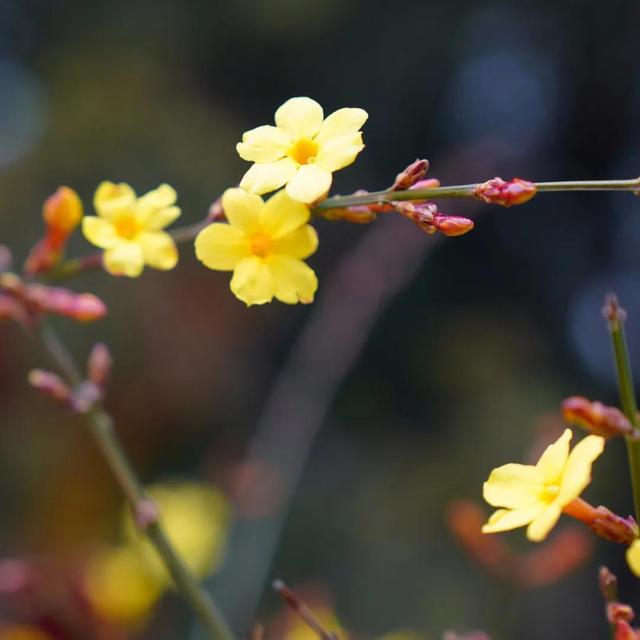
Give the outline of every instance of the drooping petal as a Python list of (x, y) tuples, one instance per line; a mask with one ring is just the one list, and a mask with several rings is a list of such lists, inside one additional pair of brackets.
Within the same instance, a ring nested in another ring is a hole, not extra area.
[(142, 250), (145, 264), (156, 269), (165, 270), (169, 270), (174, 268), (178, 261), (178, 252), (175, 243), (168, 233), (161, 231), (147, 231), (140, 234), (137, 240)]
[(493, 533), (505, 531), (517, 528), (531, 523), (541, 512), (544, 508), (542, 502), (519, 509), (513, 510), (501, 509), (493, 513), (487, 523), (482, 526), (482, 533)]
[(545, 539), (560, 517), (562, 512), (561, 508), (556, 501), (544, 509), (530, 524), (527, 529), (527, 538), (533, 542), (539, 542)]
[(331, 173), (316, 164), (309, 164), (300, 167), (293, 178), (288, 183), (286, 189), (287, 193), (292, 199), (307, 203), (311, 203), (318, 199), (328, 192), (331, 185), (332, 179)]
[(82, 221), (82, 232), (86, 239), (94, 245), (102, 249), (106, 249), (114, 245), (118, 240), (115, 228), (111, 222), (105, 219), (94, 216), (85, 216)]
[(241, 181), (240, 187), (256, 194), (262, 194), (270, 192), (280, 188), (295, 176), (297, 169), (296, 163), (291, 158), (283, 158), (274, 162), (270, 162), (261, 164), (255, 164), (246, 172)]
[(355, 133), (336, 138), (331, 139), (325, 143), (320, 145), (319, 151), (315, 161), (318, 165), (327, 170), (332, 172), (344, 168), (352, 163), (363, 148), (362, 137), (361, 133)]
[(163, 229), (177, 219), (181, 214), (181, 209), (176, 206), (170, 206), (170, 207), (158, 209), (148, 209), (139, 214), (139, 219), (142, 227), (150, 231), (157, 231)]
[(290, 134), (295, 138), (303, 137), (308, 138), (312, 138), (319, 130), (323, 122), (324, 113), (322, 108), (316, 101), (306, 97), (296, 97), (288, 100), (281, 106), (277, 110), (275, 114), (275, 120), (277, 127), (282, 129)]
[(94, 208), (100, 217), (110, 218), (126, 209), (133, 208), (136, 202), (136, 196), (135, 192), (131, 186), (125, 183), (114, 184), (108, 181), (104, 181), (98, 187), (94, 195)]
[(536, 465), (543, 475), (547, 484), (559, 484), (559, 479), (566, 465), (569, 454), (569, 444), (572, 437), (572, 431), (566, 428), (561, 437), (555, 442), (547, 447)]
[(177, 196), (175, 189), (168, 184), (164, 183), (155, 189), (138, 198), (138, 209), (152, 209), (154, 210), (168, 208), (176, 202)]
[(225, 191), (222, 197), (222, 206), (226, 217), (230, 225), (238, 230), (247, 234), (255, 233), (261, 231), (261, 216), (264, 209), (264, 202), (261, 197), (253, 193), (249, 193), (243, 189), (233, 188)]
[(591, 468), (593, 463), (603, 451), (606, 439), (595, 435), (588, 435), (575, 446), (569, 455), (561, 480), (560, 491), (557, 500), (564, 506), (579, 496), (591, 480)]
[(244, 232), (228, 224), (214, 223), (202, 230), (195, 239), (195, 249), (197, 258), (210, 269), (226, 271), (234, 269), (242, 259), (250, 255), (250, 246), (248, 238)]
[(144, 259), (141, 247), (137, 243), (126, 241), (120, 241), (104, 251), (103, 262), (106, 270), (113, 275), (125, 275), (131, 277), (136, 277), (140, 275), (144, 267)]
[(318, 286), (318, 280), (313, 270), (300, 260), (288, 256), (278, 255), (268, 257), (267, 263), (273, 277), (275, 297), (282, 302), (289, 304), (304, 303), (312, 303)]
[(237, 144), (236, 149), (241, 158), (248, 161), (261, 163), (272, 162), (281, 158), (285, 155), (287, 150), (292, 145), (292, 136), (284, 130), (273, 126), (264, 125), (253, 129), (243, 134), (242, 142)]
[(241, 300), (249, 306), (256, 304), (263, 304), (269, 302), (273, 299), (274, 291), (274, 284), (272, 274), (270, 269), (263, 260), (255, 256), (251, 256), (243, 259), (239, 262), (234, 271), (230, 286), (233, 293)]
[(263, 231), (267, 233), (274, 239), (281, 238), (306, 223), (310, 217), (310, 212), (308, 206), (302, 202), (293, 199), (287, 194), (285, 190), (280, 190), (267, 201), (262, 214), (261, 225)]
[(626, 552), (626, 556), (627, 562), (632, 572), (638, 577), (640, 577), (640, 541), (638, 538), (630, 545)]
[(341, 108), (329, 115), (324, 121), (315, 139), (317, 143), (322, 144), (332, 139), (355, 133), (363, 126), (368, 117), (367, 112), (359, 108)]
[(275, 254), (282, 254), (301, 259), (305, 259), (317, 251), (318, 243), (318, 236), (315, 228), (310, 225), (304, 225), (277, 239), (272, 242), (271, 251)]
[(516, 509), (531, 505), (539, 501), (543, 485), (544, 478), (540, 470), (531, 465), (510, 463), (494, 469), (483, 486), (483, 497), (491, 506)]

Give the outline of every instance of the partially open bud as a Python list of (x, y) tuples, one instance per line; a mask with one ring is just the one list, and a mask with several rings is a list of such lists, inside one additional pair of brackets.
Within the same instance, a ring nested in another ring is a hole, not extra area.
[(110, 352), (106, 345), (102, 343), (98, 343), (93, 346), (88, 359), (87, 368), (88, 379), (95, 384), (102, 387), (107, 383), (109, 377), (113, 362)]
[(43, 394), (55, 400), (64, 404), (68, 403), (71, 396), (71, 391), (67, 384), (62, 379), (60, 376), (52, 372), (40, 369), (35, 369), (30, 371), (27, 378), (30, 385)]
[(62, 186), (45, 201), (43, 208), (43, 217), (46, 227), (45, 237), (36, 244), (31, 251), (25, 263), (25, 271), (29, 274), (42, 273), (52, 268), (64, 256), (64, 249), (70, 235), (81, 221), (83, 213), (83, 206), (78, 194), (71, 188)]
[(425, 159), (417, 159), (396, 176), (394, 183), (391, 188), (393, 190), (405, 190), (410, 188), (417, 182), (422, 179), (429, 169), (429, 162)]
[(499, 176), (475, 187), (474, 195), (487, 203), (508, 207), (525, 203), (536, 195), (537, 189), (536, 185), (529, 181), (515, 178), (507, 182), (500, 178)]
[(591, 433), (607, 438), (630, 435), (634, 432), (633, 427), (625, 415), (617, 408), (605, 405), (599, 402), (593, 402), (584, 397), (574, 396), (564, 400), (562, 404), (562, 412), (564, 420), (571, 424), (576, 424)]

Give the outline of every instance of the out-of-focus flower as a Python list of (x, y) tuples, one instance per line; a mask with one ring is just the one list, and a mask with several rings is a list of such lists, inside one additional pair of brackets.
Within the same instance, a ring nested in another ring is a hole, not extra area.
[[(165, 483), (150, 486), (146, 493), (157, 503), (159, 511), (159, 522), (174, 548), (191, 570), (199, 577), (207, 576), (221, 561), (226, 541), (229, 513), (229, 506), (223, 494), (213, 486), (197, 483)], [(171, 583), (171, 579), (161, 559), (154, 548), (145, 536), (138, 532), (128, 509), (123, 523), (125, 538), (130, 546), (143, 560), (149, 572), (160, 586), (166, 586)]]
[(124, 546), (106, 550), (96, 556), (88, 565), (85, 575), (85, 593), (93, 609), (100, 617), (125, 625), (135, 624), (146, 618), (163, 592), (164, 587), (137, 548)]
[(577, 498), (591, 481), (591, 465), (604, 449), (605, 439), (591, 434), (581, 440), (570, 453), (568, 448), (573, 433), (567, 428), (561, 437), (545, 450), (536, 465), (507, 464), (493, 470), (484, 486), (483, 494), (486, 501), (494, 507), (500, 507), (483, 527), (483, 533), (494, 533), (528, 525), (527, 536), (530, 541), (542, 541), (555, 525), (565, 507)]
[(616, 407), (607, 406), (599, 402), (593, 402), (584, 397), (574, 396), (564, 400), (562, 404), (563, 417), (566, 422), (578, 425), (591, 433), (607, 438), (632, 434), (633, 428), (627, 417)]
[(70, 236), (82, 219), (83, 211), (82, 201), (74, 190), (65, 186), (60, 186), (54, 194), (48, 197), (43, 206), (43, 217), (46, 227), (45, 237), (32, 248), (25, 265), (25, 271), (29, 274), (41, 273), (50, 269), (62, 258), (66, 244)]
[(280, 188), (286, 184), (287, 193), (293, 199), (308, 203), (314, 202), (328, 192), (332, 181), (332, 173), (351, 164), (364, 146), (360, 129), (369, 117), (365, 110), (358, 108), (341, 108), (324, 119), (323, 108), (315, 101), (307, 97), (297, 97), (287, 100), (275, 113), (275, 126), (260, 126), (244, 133), (242, 140), (236, 147), (241, 158), (254, 163), (244, 176), (239, 186), (254, 193), (263, 194)]
[(34, 626), (17, 624), (12, 624), (10, 625), (0, 625), (0, 640), (53, 640), (52, 636)]
[(229, 189), (223, 194), (222, 203), (229, 224), (215, 223), (208, 226), (197, 236), (195, 243), (196, 255), (210, 269), (234, 272), (230, 285), (233, 293), (248, 305), (268, 303), (275, 297), (282, 302), (290, 304), (312, 302), (318, 285), (315, 272), (302, 261), (317, 251), (318, 239), (315, 230), (309, 225), (310, 211), (306, 205), (290, 198), (284, 190), (279, 191), (265, 203), (260, 196), (246, 192), (242, 189)]
[(640, 577), (640, 539), (637, 539), (629, 546), (626, 552), (626, 558), (629, 566), (634, 574), (638, 577)]
[(116, 184), (109, 182), (104, 182), (99, 185), (94, 197), (94, 206), (98, 216), (86, 216), (83, 220), (83, 232), (88, 241), (105, 250), (103, 258), (105, 270), (114, 275), (139, 276), (145, 265), (162, 270), (170, 270), (176, 265), (178, 258), (177, 248), (170, 235), (162, 230), (177, 219), (181, 213), (179, 208), (175, 206), (176, 192), (171, 186), (164, 184), (144, 195), (138, 198), (131, 186), (125, 183)]

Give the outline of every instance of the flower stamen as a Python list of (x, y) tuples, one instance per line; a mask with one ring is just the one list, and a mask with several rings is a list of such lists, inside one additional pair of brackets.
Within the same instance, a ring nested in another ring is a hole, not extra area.
[(318, 152), (318, 144), (313, 140), (309, 138), (299, 138), (288, 150), (287, 155), (296, 162), (301, 165), (309, 164), (313, 162)]

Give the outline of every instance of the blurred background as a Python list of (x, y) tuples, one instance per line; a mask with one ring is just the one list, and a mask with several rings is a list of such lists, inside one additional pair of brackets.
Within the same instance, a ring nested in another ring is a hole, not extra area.
[[(229, 275), (204, 269), (183, 244), (179, 268), (168, 274), (148, 270), (136, 281), (90, 272), (69, 283), (75, 291), (92, 291), (106, 300), (111, 314), (94, 325), (55, 322), (80, 360), (98, 340), (108, 343), (116, 360), (107, 406), (141, 477), (148, 483), (188, 480), (206, 484), (218, 496), (203, 523), (177, 518), (214, 545), (209, 585), (240, 635), (257, 619), (272, 623), (271, 638), (308, 638), (303, 629), (282, 626), (281, 603), (268, 584), (281, 577), (357, 639), (403, 632), (402, 638), (437, 639), (446, 631), (484, 630), (494, 638), (602, 638), (607, 630), (597, 586), (597, 566), (606, 563), (622, 576), (622, 599), (640, 606), (640, 582), (626, 571), (622, 548), (588, 539), (563, 520), (545, 552), (547, 573), (522, 571), (523, 555), (497, 570), (473, 538), (474, 506), (459, 499), (481, 502), (481, 486), (491, 468), (507, 461), (526, 461), (560, 433), (559, 403), (568, 395), (581, 394), (616, 403), (614, 370), (601, 310), (604, 294), (614, 289), (629, 312), (628, 339), (640, 377), (640, 201), (628, 194), (554, 194), (513, 209), (482, 207), (461, 200), (441, 203), (446, 213), (474, 214), (478, 227), (463, 238), (428, 238), (406, 220), (390, 218), (365, 227), (319, 220), (320, 250), (309, 262), (321, 278), (316, 304), (304, 308), (275, 304), (247, 309), (229, 293)], [(640, 81), (638, 77), (640, 4), (631, 0), (554, 2), (313, 0), (0, 1), (0, 242), (11, 247), (19, 265), (42, 233), (41, 202), (62, 183), (78, 190), (90, 214), (93, 191), (101, 180), (129, 181), (140, 194), (166, 181), (178, 190), (183, 224), (200, 221), (215, 198), (248, 168), (233, 149), (243, 131), (272, 121), (274, 110), (290, 96), (311, 95), (329, 112), (344, 106), (363, 107), (370, 115), (364, 130), (366, 148), (353, 166), (335, 175), (333, 194), (384, 188), (415, 157), (426, 157), (444, 184), (484, 181), (496, 175), (541, 180), (629, 178), (640, 174)], [(35, 624), (49, 638), (197, 638), (190, 612), (170, 590), (147, 613), (84, 628), (68, 598), (98, 554), (121, 545), (121, 495), (80, 422), (26, 388), (26, 371), (49, 363), (13, 324), (0, 326), (0, 583), (0, 615), (7, 624)], [(600, 460), (587, 499), (625, 514), (632, 510), (623, 445), (615, 441)], [(504, 553), (525, 554), (533, 550), (520, 530), (504, 536)], [(41, 584), (27, 607), (21, 594), (31, 579)], [(68, 254), (92, 253), (78, 233)], [(113, 593), (127, 593), (128, 580), (115, 572)]]

